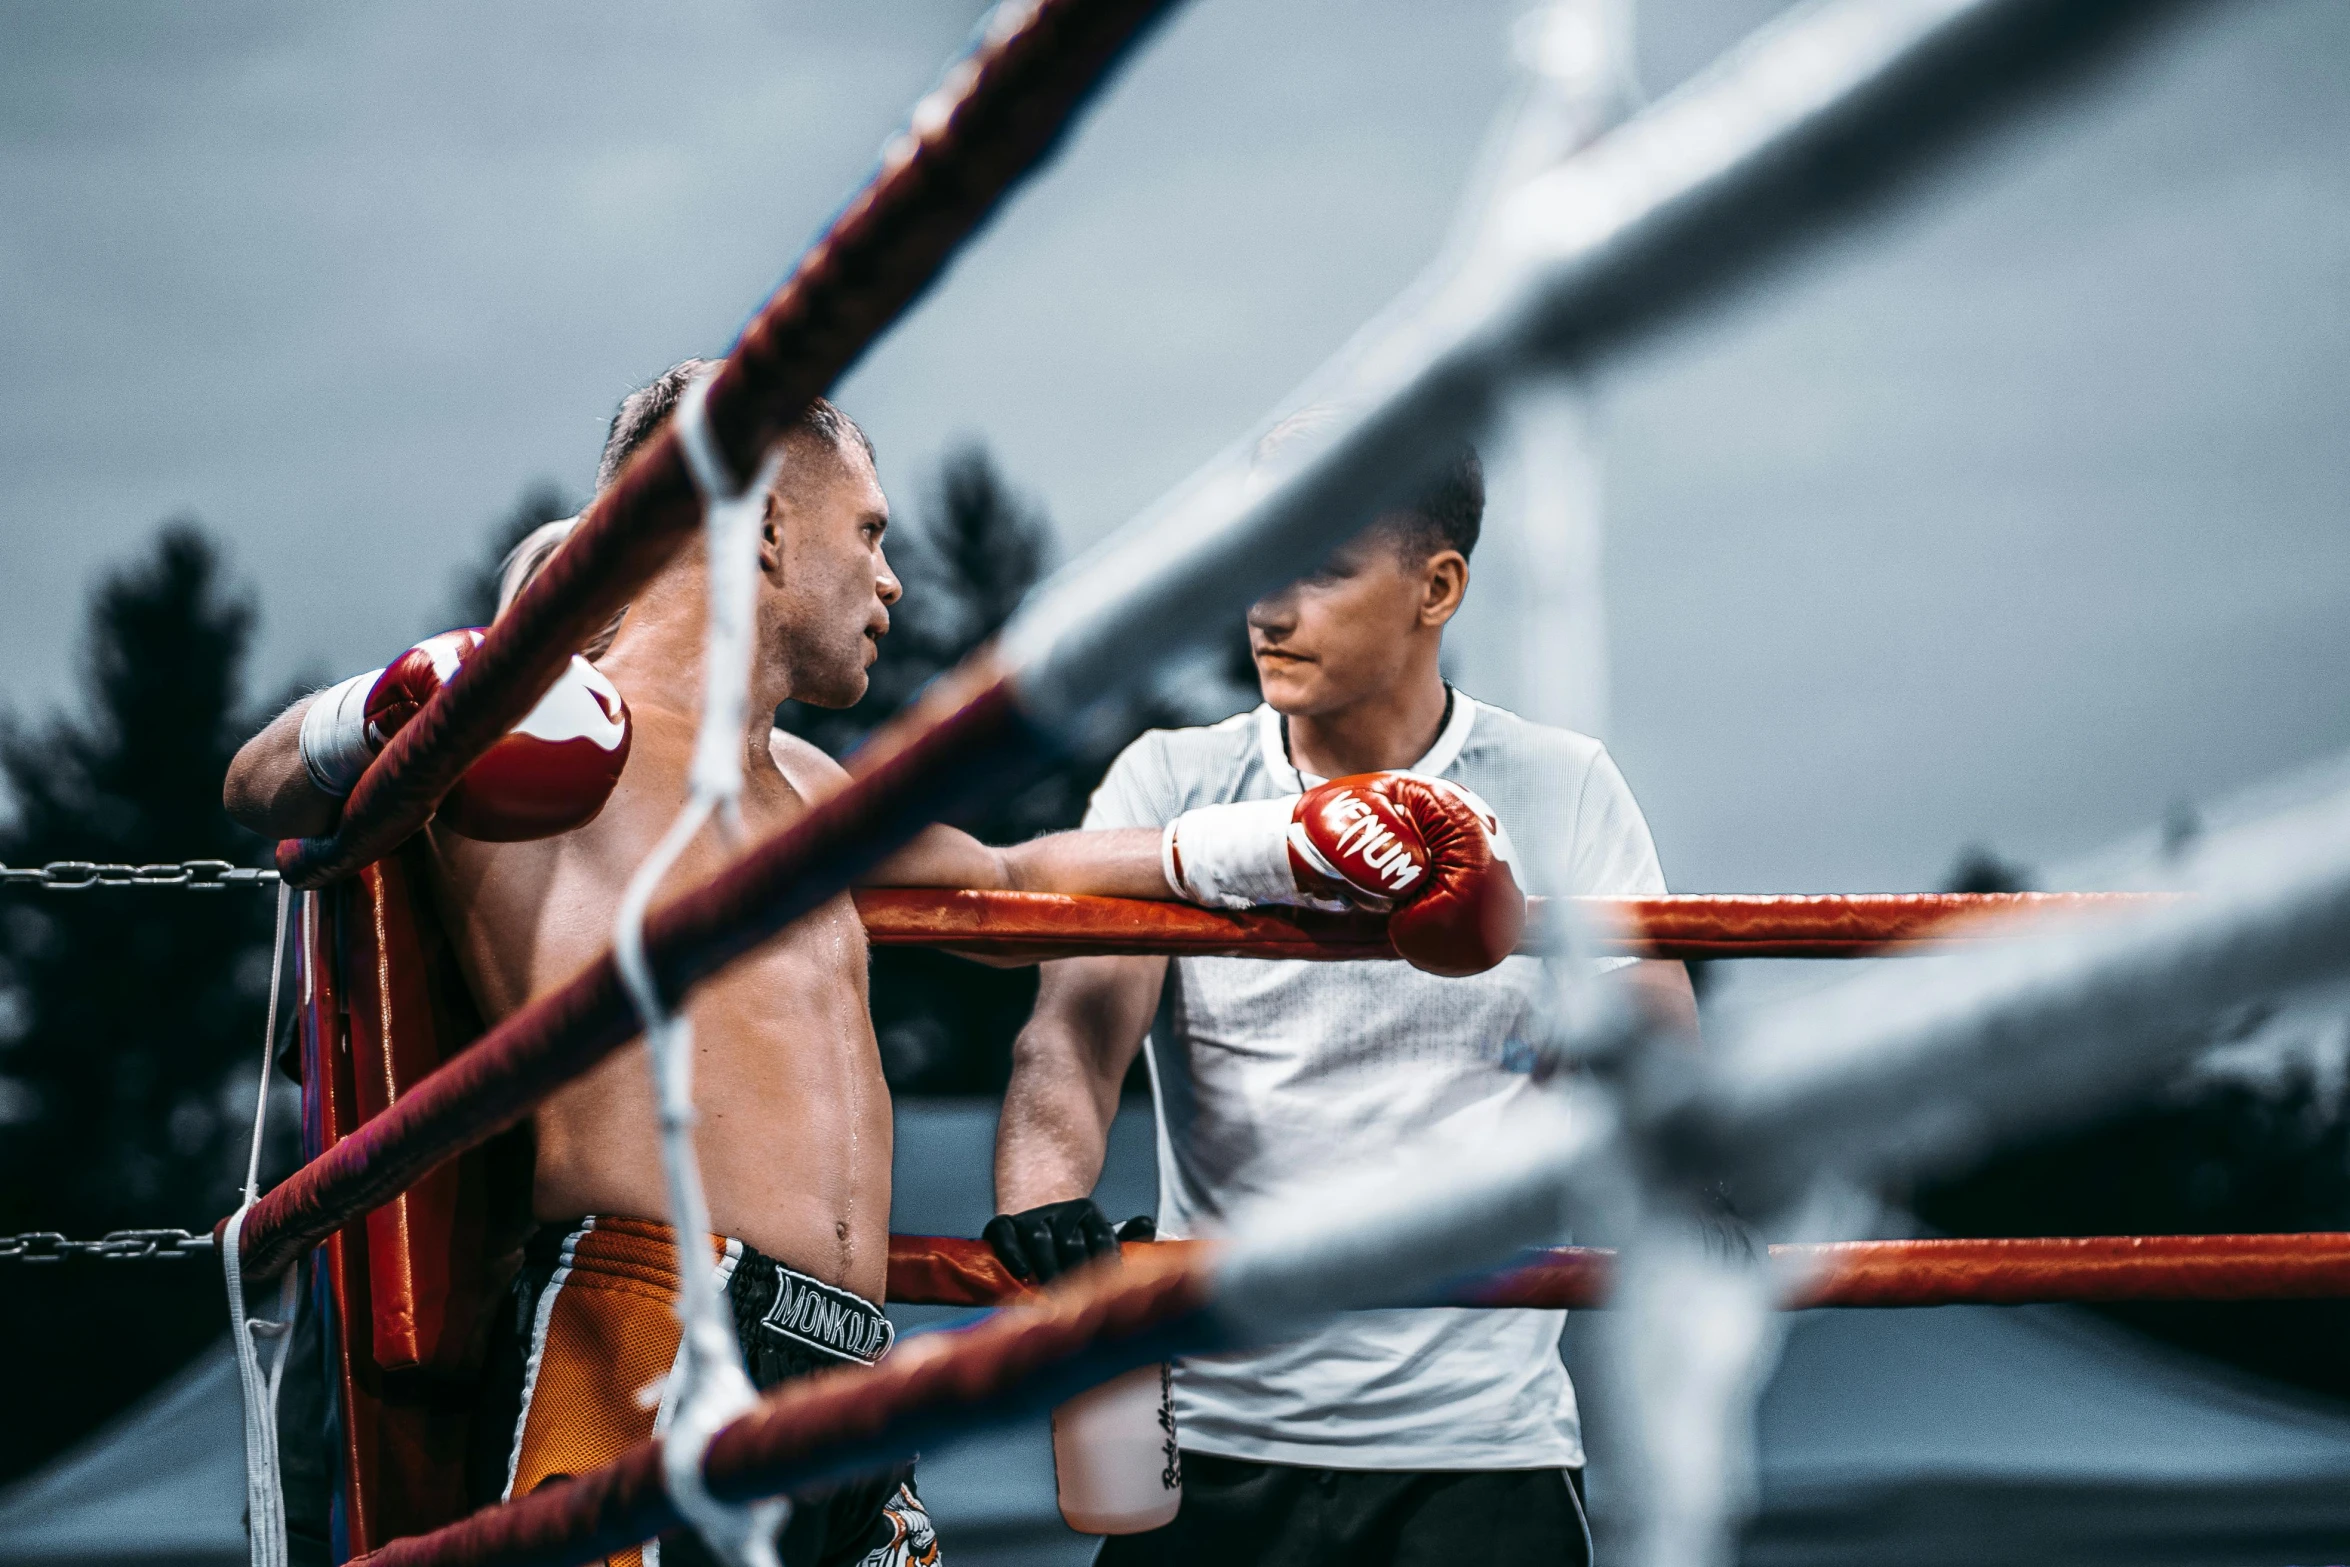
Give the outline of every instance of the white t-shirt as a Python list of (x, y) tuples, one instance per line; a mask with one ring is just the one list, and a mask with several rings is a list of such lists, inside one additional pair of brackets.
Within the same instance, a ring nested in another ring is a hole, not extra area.
[[(1174, 958), (1147, 1054), (1157, 1111), (1161, 1234), (1177, 1238), (1215, 1233), (1243, 1206), (1350, 1164), (1374, 1165), (1405, 1141), (1434, 1130), (1468, 1135), (1532, 1086), (1526, 1037), (1540, 970), (1535, 959), (1516, 957), (1473, 979), (1440, 979), (1392, 962), (1324, 963), (1221, 958)], [(1575, 1399), (1558, 1352), (1564, 1312), (1424, 1309), (1352, 1313), (1303, 1338), (1264, 1350), (1183, 1361), (1175, 1393), (1182, 1445), (1189, 1450), (1260, 1461), (1346, 1469), (1441, 1470), (1576, 1466), (1584, 1462)], [(1490, 803), (1514, 842), (1520, 881), (1531, 891), (1638, 896), (1666, 890), (1649, 832), (1627, 785), (1599, 742), (1456, 695), (1453, 717), (1413, 771), (1457, 780)], [(1288, 795), (1319, 781), (1289, 766), (1279, 716), (1266, 706), (1210, 727), (1144, 733), (1121, 754), (1093, 796), (1087, 828), (1156, 827), (1193, 806)], [(1551, 887), (1544, 866), (1564, 866), (1565, 887)]]

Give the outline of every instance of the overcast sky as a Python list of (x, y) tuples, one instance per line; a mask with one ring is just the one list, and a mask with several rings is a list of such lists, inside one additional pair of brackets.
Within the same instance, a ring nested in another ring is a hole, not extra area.
[[(1936, 190), (1601, 376), (1615, 748), (1683, 889), (1826, 890), (1931, 886), (1969, 840), (2044, 861), (2134, 828), (2169, 806), (2350, 744), (2350, 445), (2350, 5), (2270, 0), (2219, 9), (2060, 112), (2019, 128)], [(679, 356), (721, 350), (968, 34), (972, 4), (80, 5), (0, 4), (0, 696), (22, 711), (67, 698), (86, 585), (175, 513), (201, 517), (260, 595), (264, 678), (365, 668), (436, 625), (453, 573), (523, 486), (543, 477), (583, 490), (613, 400)], [(983, 437), (1077, 546), (1118, 524), (1261, 415), (1431, 257), (1509, 74), (1501, 36), (1518, 6), (1486, 0), (1202, 0), (1179, 13), (1083, 122), (1066, 150), (840, 390), (880, 443), (885, 481), (905, 511), (950, 440)], [(1662, 92), (1777, 8), (1765, 0), (1642, 0), (1641, 77)]]

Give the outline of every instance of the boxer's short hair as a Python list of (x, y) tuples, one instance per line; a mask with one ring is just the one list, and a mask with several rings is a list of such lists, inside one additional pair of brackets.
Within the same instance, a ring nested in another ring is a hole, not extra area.
[[(632, 455), (654, 436), (675, 409), (687, 385), (716, 362), (692, 358), (674, 366), (623, 399), (611, 422), (597, 472), (596, 488), (600, 492), (614, 481)], [(819, 397), (812, 402), (794, 427), (796, 431), (824, 439), (840, 450), (861, 449), (869, 460), (875, 459), (873, 444), (861, 427), (827, 399)]]
[[(1474, 446), (1463, 441), (1452, 446), (1408, 500), (1385, 513), (1367, 531), (1382, 535), (1414, 563), (1448, 548), (1470, 557), (1478, 541), (1485, 507), (1485, 483), (1481, 459)], [(1290, 442), (1328, 423), (1337, 411), (1329, 405), (1312, 405), (1283, 419), (1259, 440), (1255, 456), (1260, 463)]]

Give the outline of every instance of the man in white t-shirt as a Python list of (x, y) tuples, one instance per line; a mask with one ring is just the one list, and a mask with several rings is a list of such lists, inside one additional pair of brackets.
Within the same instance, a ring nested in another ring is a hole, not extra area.
[[(1237, 1210), (1430, 1133), (1468, 1135), (1534, 1086), (1529, 1073), (1538, 963), (1515, 957), (1474, 978), (1439, 978), (1398, 963), (1317, 963), (1216, 958), (1101, 957), (1045, 964), (1036, 1013), (1020, 1037), (996, 1146), (998, 1207), (987, 1237), (1014, 1273), (1041, 1279), (1115, 1250), (1107, 1218), (1090, 1201), (1123, 1077), (1147, 1034), (1158, 1129), (1160, 1235), (1214, 1234)], [(1167, 1528), (1108, 1541), (1102, 1563), (1316, 1564), (1588, 1561), (1577, 1406), (1558, 1351), (1563, 1312), (1412, 1309), (1351, 1314), (1302, 1339), (1264, 1350), (1183, 1361), (1175, 1386), (1186, 1495)], [(1438, 669), (1442, 630), (1461, 604), (1484, 504), (1478, 459), (1465, 448), (1412, 506), (1382, 516), (1316, 573), (1254, 605), (1247, 624), (1266, 705), (1212, 727), (1145, 733), (1118, 758), (1090, 803), (1087, 828), (1166, 827), (1201, 809), (1294, 795), (1330, 777), (1394, 769), (1452, 781), (1484, 799), (1515, 845), (1514, 869), (1531, 892), (1660, 895), (1666, 888), (1646, 824), (1623, 778), (1597, 740), (1529, 722), (1451, 688)], [(1695, 1000), (1679, 963), (1616, 961), (1603, 966), (1671, 1026), (1695, 1033)]]

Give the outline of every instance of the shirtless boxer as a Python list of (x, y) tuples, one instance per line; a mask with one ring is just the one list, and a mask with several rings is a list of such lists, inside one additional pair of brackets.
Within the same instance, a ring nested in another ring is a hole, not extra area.
[[(721, 1268), (757, 1383), (880, 1356), (890, 1336), (877, 1304), (885, 1288), (892, 1120), (867, 1006), (865, 943), (852, 903), (836, 898), (699, 987), (686, 1004), (695, 1026), (699, 1148)], [(553, 1096), (535, 1113), (534, 1211), (543, 1228), (520, 1284), (532, 1329), (506, 1495), (591, 1466), (652, 1431), (655, 1413), (637, 1394), (665, 1379), (676, 1351), (675, 1272), (650, 1075), (635, 1052), (619, 1052)], [(537, 841), (489, 842), (449, 829), (449, 809), (428, 833), (435, 896), (482, 1014), (493, 1023), (567, 980), (606, 949), (622, 888), (683, 802), (698, 713), (706, 563), (696, 545), (641, 589), (597, 666), (576, 661), (566, 682), (608, 681), (626, 701), (633, 733), (616, 786), (591, 821)], [(821, 401), (792, 432), (763, 528), (742, 813), (751, 836), (774, 832), (846, 775), (812, 746), (770, 733), (769, 715), (784, 698), (842, 707), (857, 700), (901, 589), (882, 551), (889, 513), (862, 432)], [(238, 753), (223, 791), (232, 816), (277, 838), (323, 832), (382, 734), (367, 733), (366, 712), (394, 712), (385, 685), (431, 680), (407, 657), (387, 677), (361, 676), (290, 709)], [(1067, 833), (1003, 850), (934, 826), (867, 879), (879, 883), (1169, 898), (1158, 831)], [(906, 1468), (796, 1510), (781, 1543), (786, 1563), (930, 1561), (937, 1547)], [(628, 399), (616, 416), (600, 477), (607, 481), (668, 415), (699, 364), (688, 362)], [(1473, 853), (1433, 864), (1410, 902), (1430, 908), (1492, 870)], [(727, 853), (704, 833), (663, 884), (667, 895), (707, 879)], [(1380, 878), (1332, 842), (1323, 867), (1376, 899)], [(1457, 809), (1424, 801), (1379, 807), (1408, 838), (1415, 808), (1460, 831)], [(531, 802), (501, 801), (482, 763), (466, 776), (476, 815)], [(1267, 824), (1260, 854), (1287, 855), (1285, 824)]]

